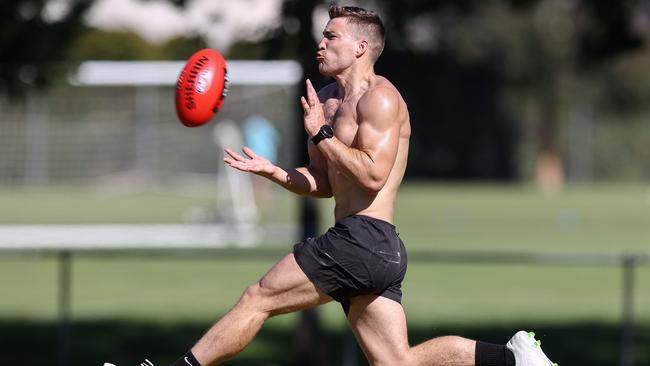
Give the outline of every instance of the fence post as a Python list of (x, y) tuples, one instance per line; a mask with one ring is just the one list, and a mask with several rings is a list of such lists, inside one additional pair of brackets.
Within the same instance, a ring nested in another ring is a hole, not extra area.
[[(325, 364), (323, 357), (323, 333), (321, 328), (318, 308), (309, 308), (301, 311), (300, 316), (300, 322), (296, 334), (297, 335), (295, 343), (296, 353), (295, 365), (302, 366), (321, 366)], [(303, 197), (301, 200), (301, 219), (302, 237), (314, 237), (318, 234), (319, 216), (317, 204), (315, 199), (310, 197)]]
[(634, 318), (635, 282), (635, 277), (636, 257), (632, 255), (627, 255), (623, 257), (622, 266), (623, 273), (622, 294), (622, 323), (621, 346), (621, 353), (620, 366), (632, 366), (634, 363), (634, 338), (635, 322)]
[(58, 258), (59, 266), (58, 283), (58, 366), (66, 366), (70, 365), (70, 319), (71, 303), (70, 299), (71, 293), (71, 252), (63, 250), (59, 253)]
[(342, 366), (358, 366), (358, 350), (355, 336), (350, 329), (346, 329), (343, 336), (342, 355)]

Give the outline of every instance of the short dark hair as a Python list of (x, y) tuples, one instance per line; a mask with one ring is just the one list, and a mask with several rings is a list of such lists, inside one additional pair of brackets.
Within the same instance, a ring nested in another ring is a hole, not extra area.
[(341, 17), (346, 18), (347, 22), (354, 27), (357, 34), (368, 38), (373, 61), (377, 61), (383, 50), (385, 42), (385, 28), (382, 21), (377, 13), (359, 7), (331, 5), (329, 11), (329, 18), (332, 19)]

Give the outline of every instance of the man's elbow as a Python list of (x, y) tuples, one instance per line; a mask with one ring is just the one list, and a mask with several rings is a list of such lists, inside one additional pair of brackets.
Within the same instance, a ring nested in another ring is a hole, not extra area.
[(309, 195), (316, 198), (329, 198), (333, 197), (333, 193), (330, 186), (329, 185), (325, 186), (321, 184), (315, 187), (310, 191)]
[(383, 188), (388, 180), (388, 177), (390, 172), (384, 171), (377, 166), (372, 166), (363, 172), (363, 174), (359, 175), (358, 182), (362, 189), (367, 193), (372, 196), (376, 196)]
[(364, 182), (363, 181), (362, 187), (366, 193), (370, 195), (375, 196), (382, 190), (385, 185), (386, 181), (385, 179), (370, 179)]

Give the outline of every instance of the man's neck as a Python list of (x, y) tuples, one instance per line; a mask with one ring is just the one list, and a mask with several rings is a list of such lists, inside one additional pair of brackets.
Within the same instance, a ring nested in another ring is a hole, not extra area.
[(374, 70), (371, 66), (363, 69), (356, 68), (351, 68), (338, 75), (333, 76), (337, 83), (338, 87), (337, 95), (339, 99), (343, 100), (356, 94), (367, 90), (373, 77), (375, 76)]

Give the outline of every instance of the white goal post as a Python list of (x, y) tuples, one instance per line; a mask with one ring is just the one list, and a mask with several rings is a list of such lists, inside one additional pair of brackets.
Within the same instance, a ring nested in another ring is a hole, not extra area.
[[(214, 182), (215, 201), (221, 200), (219, 206), (231, 220), (224, 222), (200, 222), (183, 224), (134, 225), (130, 224), (62, 225), (0, 225), (0, 249), (16, 250), (22, 248), (26, 251), (50, 250), (107, 249), (200, 248), (256, 245), (261, 239), (268, 239), (268, 233), (262, 232), (257, 224), (257, 211), (250, 175), (219, 167), (216, 181), (209, 177), (208, 182)], [(136, 119), (135, 124), (150, 125), (157, 117), (157, 105), (168, 104), (164, 107), (171, 111), (172, 100), (145, 97), (160, 90), (170, 94), (184, 65), (185, 61), (88, 61), (80, 64), (78, 68), (67, 80), (73, 89), (90, 88), (89, 93), (98, 88), (136, 88), (135, 96), (146, 96), (134, 101)], [(222, 144), (242, 144), (243, 139), (239, 127), (232, 127), (232, 111), (238, 113), (236, 118), (243, 118), (241, 109), (266, 110), (266, 106), (252, 106), (259, 98), (258, 90), (278, 86), (294, 89), (302, 77), (302, 68), (298, 62), (290, 60), (261, 61), (253, 60), (227, 60), (230, 88), (245, 87), (235, 90), (240, 94), (228, 96), (233, 100), (226, 99), (224, 119), (220, 121), (221, 113), (207, 126), (210, 139), (202, 143), (203, 149), (212, 151), (206, 160), (216, 166), (222, 164), (218, 154)], [(146, 126), (144, 137), (135, 137), (139, 145), (154, 144), (148, 151), (140, 147), (136, 149), (145, 151), (130, 158), (136, 168), (153, 164), (139, 164), (138, 160), (151, 160), (151, 150), (177, 149), (179, 145), (167, 147), (164, 142), (151, 143), (145, 133), (152, 130)], [(37, 130), (39, 124), (47, 124), (44, 130), (52, 132), (56, 127), (55, 120), (65, 119), (53, 115), (51, 108), (45, 107), (39, 121), (34, 122)], [(38, 148), (37, 152), (26, 155), (38, 159), (48, 159), (41, 144), (25, 141), (23, 145), (16, 145), (14, 150)], [(47, 172), (50, 162), (25, 163), (26, 166), (41, 167)], [(174, 116), (166, 112), (166, 121), (161, 125), (175, 127)], [(192, 137), (177, 132), (171, 135), (175, 141)], [(106, 119), (92, 122), (110, 126), (115, 124)], [(231, 124), (228, 135), (218, 129)], [(185, 156), (179, 158), (177, 165), (184, 165), (183, 161), (191, 160)], [(195, 133), (192, 129), (184, 129), (188, 135)], [(82, 127), (87, 127), (90, 123), (83, 120)], [(184, 145), (196, 145), (195, 139)], [(170, 176), (179, 176), (178, 171), (173, 171)], [(117, 175), (112, 172), (104, 174), (109, 177)], [(284, 90), (280, 95), (286, 99), (287, 94)], [(45, 96), (38, 101), (48, 103)], [(155, 132), (154, 137), (160, 136), (161, 132)], [(74, 134), (74, 130), (62, 133)], [(46, 185), (52, 179), (44, 179)], [(287, 119), (276, 116), (276, 120)], [(22, 122), (17, 118), (16, 125)], [(80, 154), (67, 154), (73, 157)], [(4, 165), (22, 165), (12, 163)]]
[[(70, 76), (69, 81), (72, 85), (81, 86), (174, 86), (185, 62), (181, 61), (86, 61), (80, 65), (76, 73)], [(268, 61), (246, 60), (226, 61), (230, 85), (296, 85), (302, 77), (302, 68), (298, 62), (291, 60), (274, 60)]]

